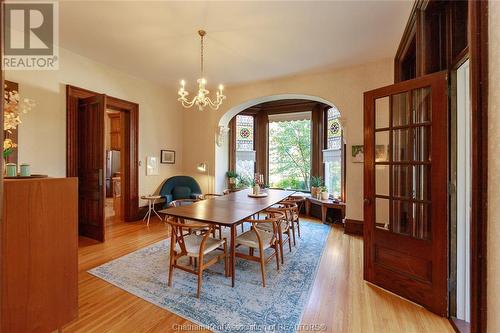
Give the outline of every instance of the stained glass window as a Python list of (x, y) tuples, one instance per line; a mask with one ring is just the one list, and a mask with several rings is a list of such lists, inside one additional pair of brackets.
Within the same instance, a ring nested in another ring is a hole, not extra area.
[(342, 145), (342, 130), (339, 118), (340, 118), (340, 113), (337, 109), (332, 107), (327, 112), (327, 148), (337, 150), (341, 149)]
[(340, 119), (341, 113), (335, 108), (333, 107), (327, 110), (327, 149), (331, 151), (328, 159), (325, 163), (325, 183), (330, 193), (336, 198), (340, 198), (342, 194), (342, 155), (341, 151), (343, 142), (342, 139), (342, 129)]
[(247, 181), (253, 180), (255, 169), (255, 156), (251, 154), (245, 153), (242, 154), (237, 152), (250, 152), (254, 151), (254, 117), (246, 115), (236, 115), (236, 149), (237, 153), (236, 166), (236, 173), (243, 179)]
[(250, 151), (254, 150), (254, 117), (246, 115), (236, 115), (236, 151)]

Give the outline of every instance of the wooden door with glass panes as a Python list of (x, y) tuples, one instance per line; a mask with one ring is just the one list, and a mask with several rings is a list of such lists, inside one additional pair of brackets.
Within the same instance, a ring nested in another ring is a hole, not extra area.
[(441, 72), (370, 91), (364, 94), (364, 220), (364, 279), (417, 303), (442, 316), (447, 316), (447, 236), (448, 132), (447, 73)]

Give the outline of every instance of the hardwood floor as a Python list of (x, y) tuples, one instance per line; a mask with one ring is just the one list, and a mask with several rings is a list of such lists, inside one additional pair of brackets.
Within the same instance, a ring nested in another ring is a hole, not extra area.
[[(326, 324), (326, 332), (422, 332), (431, 333), (454, 332), (447, 319), (439, 317), (420, 307), (363, 281), (362, 268), (362, 260), (363, 246), (361, 238), (343, 234), (343, 229), (335, 225), (330, 233), (310, 299), (303, 317), (303, 324)], [(187, 332), (191, 330), (180, 330), (181, 325), (190, 326), (189, 321), (147, 302), (87, 273), (87, 270), (168, 237), (168, 228), (157, 219), (152, 219), (149, 229), (142, 220), (135, 223), (125, 223), (111, 219), (107, 223), (107, 242), (99, 243), (81, 237), (79, 244), (79, 318), (63, 328), (63, 332)]]

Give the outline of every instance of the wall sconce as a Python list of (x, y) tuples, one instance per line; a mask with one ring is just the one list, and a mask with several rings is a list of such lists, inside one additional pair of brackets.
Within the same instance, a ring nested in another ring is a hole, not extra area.
[(202, 162), (197, 165), (197, 167), (198, 171), (202, 172), (206, 172), (208, 168), (208, 167), (207, 163), (203, 162)]
[(225, 142), (225, 138), (228, 132), (229, 132), (229, 128), (226, 126), (218, 126), (218, 129), (216, 137), (216, 143), (218, 147), (221, 147), (224, 142)]

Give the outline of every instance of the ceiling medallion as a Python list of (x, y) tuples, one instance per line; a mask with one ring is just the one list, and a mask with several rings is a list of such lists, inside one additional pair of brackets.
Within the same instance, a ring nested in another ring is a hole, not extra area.
[(200, 77), (197, 81), (199, 87), (197, 95), (190, 101), (186, 98), (189, 94), (185, 89), (185, 81), (181, 80), (179, 89), (178, 93), (179, 97), (178, 99), (185, 108), (189, 108), (193, 106), (193, 105), (197, 105), (199, 110), (202, 111), (206, 106), (210, 106), (212, 109), (217, 110), (220, 106), (226, 97), (223, 93), (224, 86), (220, 84), (216, 93), (216, 98), (213, 102), (208, 96), (209, 92), (205, 87), (207, 82), (204, 76), (204, 52), (204, 37), (207, 33), (203, 30), (199, 30), (198, 33), (200, 37), (200, 63), (201, 71)]

